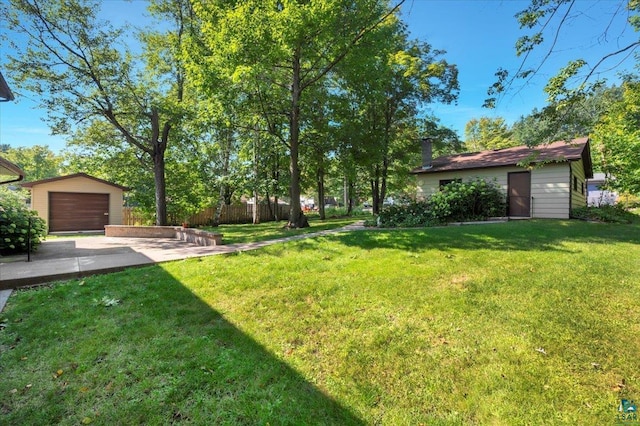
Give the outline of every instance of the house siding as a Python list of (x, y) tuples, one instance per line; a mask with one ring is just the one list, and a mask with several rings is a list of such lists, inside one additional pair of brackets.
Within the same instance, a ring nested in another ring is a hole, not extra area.
[(80, 176), (71, 178), (53, 181), (35, 185), (31, 189), (31, 208), (37, 212), (39, 217), (45, 220), (48, 230), (49, 224), (49, 192), (55, 192), (89, 193), (109, 194), (109, 225), (121, 225), (123, 221), (123, 193), (122, 189), (90, 179)]
[(508, 180), (508, 173), (513, 172), (520, 172), (526, 170), (519, 167), (502, 167), (500, 168), (480, 169), (435, 173), (427, 173), (417, 175), (417, 198), (423, 200), (439, 190), (439, 184), (440, 180), (447, 180), (460, 179), (464, 181), (472, 180), (476, 178), (480, 178), (490, 182), (495, 178), (497, 183), (506, 195)]
[(537, 218), (560, 218), (564, 219), (569, 218), (570, 167), (568, 163), (558, 163), (556, 164), (548, 164), (542, 167), (532, 170), (531, 194), (532, 198), (532, 217)]
[[(571, 189), (571, 168), (573, 163), (555, 163), (531, 170), (531, 203), (532, 218), (569, 218), (570, 208), (569, 200)], [(495, 180), (506, 195), (508, 183), (508, 174), (512, 172), (523, 172), (529, 169), (513, 166), (481, 169), (464, 170), (435, 173), (426, 173), (417, 175), (417, 197), (424, 200), (439, 189), (439, 180), (458, 179), (465, 181), (480, 178), (489, 181)], [(581, 170), (582, 164), (573, 167)]]
[[(571, 209), (575, 208), (584, 207), (587, 205), (587, 186), (586, 177), (584, 173), (584, 168), (582, 160), (571, 162), (571, 174), (572, 178), (571, 187)], [(574, 190), (573, 183), (573, 177), (577, 178), (577, 189)]]

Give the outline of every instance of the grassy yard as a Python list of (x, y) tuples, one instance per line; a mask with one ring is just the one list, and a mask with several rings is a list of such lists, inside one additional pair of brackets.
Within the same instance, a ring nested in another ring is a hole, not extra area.
[(206, 227), (202, 229), (223, 234), (223, 239), (225, 244), (243, 243), (270, 240), (295, 235), (311, 233), (332, 229), (340, 228), (365, 218), (343, 217), (345, 218), (329, 219), (322, 221), (316, 218), (309, 218), (310, 227), (292, 230), (285, 228), (286, 221), (260, 223), (256, 225), (251, 224), (229, 225), (221, 225), (217, 227)]
[(504, 224), (390, 231), (364, 231), (293, 242), (230, 256), (181, 261), (13, 293), (0, 319), (0, 424), (269, 424), (510, 425), (524, 424), (615, 425), (621, 398), (640, 400), (640, 226), (599, 224), (574, 221), (519, 221)]

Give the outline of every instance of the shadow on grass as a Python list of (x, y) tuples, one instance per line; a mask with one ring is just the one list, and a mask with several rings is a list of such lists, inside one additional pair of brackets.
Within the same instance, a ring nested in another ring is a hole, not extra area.
[(377, 230), (352, 232), (339, 237), (342, 243), (368, 250), (379, 248), (388, 248), (412, 251), (423, 249), (437, 249), (445, 251), (452, 249), (474, 249), (525, 251), (535, 250), (540, 251), (569, 251), (561, 244), (568, 241), (585, 242), (592, 244), (608, 244), (613, 241), (640, 244), (640, 225), (618, 225), (569, 221), (535, 220), (533, 221), (521, 221), (498, 224), (455, 226), (382, 231)]
[(144, 282), (140, 282), (140, 269), (135, 275), (130, 271), (86, 279), (43, 288), (19, 291), (13, 295), (2, 315), (4, 328), (0, 328), (0, 394), (4, 396), (0, 408), (0, 424), (78, 424), (88, 419), (95, 424), (171, 424), (182, 421), (199, 424), (319, 424), (359, 425), (363, 423), (354, 413), (334, 400), (230, 322), (215, 309), (205, 303), (159, 266), (144, 268)]

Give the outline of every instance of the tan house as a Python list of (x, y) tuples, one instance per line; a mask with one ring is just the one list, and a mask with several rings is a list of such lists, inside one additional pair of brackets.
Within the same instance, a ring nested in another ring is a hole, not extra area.
[(507, 215), (511, 217), (554, 218), (569, 218), (572, 208), (587, 206), (586, 180), (593, 177), (589, 138), (579, 138), (569, 142), (559, 141), (534, 148), (525, 146), (463, 154), (443, 156), (431, 160), (431, 142), (427, 138), (423, 142), (423, 165), (411, 172), (417, 176), (417, 198), (424, 199), (437, 191), (442, 186), (453, 181), (463, 181), (479, 178), (489, 181), (494, 180), (502, 187), (507, 196)]
[(47, 222), (48, 232), (85, 231), (104, 230), (104, 225), (121, 225), (123, 220), (123, 193), (128, 188), (81, 173), (26, 183), (20, 185), (31, 191), (31, 208), (37, 212), (39, 216)]

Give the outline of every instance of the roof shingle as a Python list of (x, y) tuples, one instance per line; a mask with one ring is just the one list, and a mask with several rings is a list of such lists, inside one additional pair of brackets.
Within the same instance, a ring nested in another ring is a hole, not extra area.
[(479, 152), (442, 156), (434, 159), (430, 168), (416, 167), (411, 173), (418, 174), (473, 169), (521, 165), (523, 163), (535, 164), (540, 163), (574, 161), (582, 159), (584, 161), (587, 177), (592, 177), (592, 168), (588, 138), (578, 138), (569, 142), (559, 141), (533, 148), (526, 146), (521, 146), (497, 150), (491, 150)]

